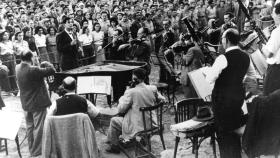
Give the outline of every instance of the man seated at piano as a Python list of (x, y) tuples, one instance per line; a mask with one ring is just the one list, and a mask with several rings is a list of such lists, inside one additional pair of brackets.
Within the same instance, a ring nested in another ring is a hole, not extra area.
[(146, 77), (146, 70), (140, 68), (133, 71), (132, 83), (130, 87), (128, 87), (123, 96), (119, 99), (119, 103), (117, 107), (119, 116), (112, 118), (110, 123), (110, 127), (109, 127), (107, 140), (110, 146), (105, 151), (112, 153), (119, 153), (120, 151), (118, 144), (119, 139), (120, 135), (124, 140), (130, 141), (129, 140), (134, 137), (137, 132), (144, 130), (143, 122), (142, 118), (142, 114), (139, 109), (141, 107), (148, 107), (156, 105), (159, 101), (165, 101), (165, 98), (158, 92), (156, 87), (151, 85), (145, 85), (144, 81)]
[(88, 100), (80, 96), (75, 93), (76, 87), (76, 80), (72, 77), (66, 77), (63, 81), (61, 87), (63, 92), (62, 97), (53, 102), (47, 113), (48, 116), (53, 115), (57, 116), (70, 114), (79, 113), (84, 113), (88, 114), (91, 119), (92, 120), (96, 118), (99, 114), (99, 109), (98, 109)]

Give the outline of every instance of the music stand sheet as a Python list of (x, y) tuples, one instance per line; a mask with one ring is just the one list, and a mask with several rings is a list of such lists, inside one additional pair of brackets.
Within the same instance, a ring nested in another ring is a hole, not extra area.
[(23, 118), (23, 114), (18, 112), (16, 112), (4, 111), (0, 110), (0, 128), (1, 126), (0, 134), (0, 138), (8, 139), (11, 140), (15, 140), (16, 136), (18, 132)]

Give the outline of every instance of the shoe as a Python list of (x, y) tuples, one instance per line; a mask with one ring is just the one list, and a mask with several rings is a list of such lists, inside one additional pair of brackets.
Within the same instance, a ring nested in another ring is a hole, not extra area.
[(116, 145), (110, 145), (106, 150), (106, 152), (110, 153), (119, 154), (120, 152), (120, 148)]

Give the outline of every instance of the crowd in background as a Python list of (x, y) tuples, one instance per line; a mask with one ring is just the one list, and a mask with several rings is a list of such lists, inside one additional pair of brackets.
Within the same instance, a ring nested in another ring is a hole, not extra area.
[[(240, 23), (237, 25), (239, 31), (243, 32), (243, 26), (246, 20), (236, 20), (240, 17), (241, 13), (235, 0), (170, 0), (172, 1), (164, 0), (151, 1), (145, 0), (122, 0), (118, 1), (114, 0), (62, 0), (58, 1), (46, 0), (2, 0), (0, 3), (0, 61), (9, 68), (9, 80), (2, 81), (2, 90), (16, 94), (17, 86), (14, 75), (14, 66), (20, 62), (20, 53), (26, 50), (31, 50), (38, 58), (40, 62), (45, 61), (49, 61), (55, 65), (58, 71), (60, 70), (61, 55), (57, 48), (58, 43), (56, 37), (60, 32), (64, 30), (64, 25), (65, 18), (69, 18), (74, 19), (73, 23), (73, 33), (77, 38), (79, 50), (76, 57), (79, 61), (79, 66), (90, 64), (105, 60), (119, 59), (115, 52), (121, 44), (129, 43), (133, 39), (137, 38), (137, 32), (139, 28), (144, 27), (148, 29), (148, 34), (152, 52), (159, 52), (162, 42), (156, 42), (157, 34), (164, 30), (163, 22), (167, 20), (170, 24), (167, 29), (172, 32), (174, 36), (173, 40), (169, 41), (168, 47), (180, 39), (180, 34), (187, 32), (187, 28), (181, 20), (183, 17), (187, 17), (192, 23), (195, 29), (206, 35), (209, 42), (215, 44), (219, 44), (219, 38), (212, 38), (216, 35), (210, 35), (212, 31), (224, 24), (234, 17), (238, 18), (229, 22)], [(269, 18), (272, 8), (270, 1), (258, 0), (243, 2), (247, 7), (252, 18), (262, 25), (261, 19)], [(224, 19), (224, 14), (230, 13), (230, 19)]]

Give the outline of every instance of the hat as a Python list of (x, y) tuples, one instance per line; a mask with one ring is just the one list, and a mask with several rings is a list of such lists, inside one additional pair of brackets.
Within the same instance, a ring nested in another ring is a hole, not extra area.
[(212, 109), (211, 111), (210, 107), (204, 106), (202, 107), (200, 107), (198, 108), (196, 116), (192, 118), (193, 120), (198, 121), (203, 121), (201, 122), (205, 121), (208, 121), (214, 118), (213, 116)]

